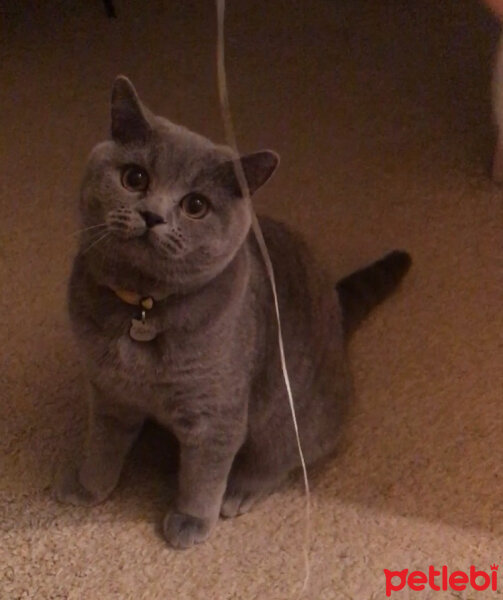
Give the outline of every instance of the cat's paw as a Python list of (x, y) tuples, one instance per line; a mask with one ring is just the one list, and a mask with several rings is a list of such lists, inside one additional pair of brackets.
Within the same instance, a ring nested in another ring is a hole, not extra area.
[(102, 502), (106, 499), (107, 495), (99, 495), (91, 492), (82, 486), (79, 480), (79, 472), (77, 468), (72, 465), (60, 471), (56, 477), (54, 488), (54, 496), (56, 500), (62, 503), (77, 506), (93, 506)]
[(174, 512), (167, 515), (164, 520), (163, 527), (163, 533), (168, 543), (175, 549), (186, 549), (204, 541), (208, 538), (212, 527), (212, 522), (208, 519), (203, 519), (178, 512)]
[(249, 492), (241, 490), (242, 491), (227, 491), (223, 500), (220, 513), (223, 518), (230, 518), (244, 514), (248, 512), (261, 500), (268, 494), (264, 491)]

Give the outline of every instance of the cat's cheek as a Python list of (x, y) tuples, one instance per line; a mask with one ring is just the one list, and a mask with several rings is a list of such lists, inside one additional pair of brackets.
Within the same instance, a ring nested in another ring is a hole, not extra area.
[(125, 240), (138, 237), (144, 234), (146, 230), (146, 226), (144, 220), (134, 211), (132, 211), (128, 208), (123, 208), (119, 208), (109, 212), (106, 216), (105, 221), (110, 232), (116, 237), (120, 239)]
[(102, 203), (97, 195), (93, 194), (86, 194), (84, 193), (81, 199), (81, 208), (88, 213), (102, 216), (103, 207), (102, 209)]

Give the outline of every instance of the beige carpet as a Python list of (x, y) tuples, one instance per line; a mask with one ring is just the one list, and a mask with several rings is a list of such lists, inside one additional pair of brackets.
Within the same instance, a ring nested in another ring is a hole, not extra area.
[[(359, 332), (352, 347), (358, 402), (347, 430), (347, 449), (318, 476), (313, 495), (312, 579), (308, 598), (315, 600), (379, 600), (385, 598), (383, 569), (427, 569), (429, 564), (463, 570), (503, 562), (503, 384), (502, 251), (503, 193), (486, 178), (493, 136), (489, 108), (490, 59), (499, 28), (475, 0), (273, 0), (231, 0), (228, 24), (229, 79), (240, 144), (245, 151), (272, 146), (282, 154), (282, 169), (257, 199), (258, 208), (302, 230), (337, 277), (398, 246), (410, 249), (416, 263), (400, 293), (378, 310)], [(275, 600), (294, 598), (302, 580), (303, 498), (300, 485), (275, 494), (250, 515), (220, 523), (210, 542), (184, 553), (169, 551), (158, 534), (158, 524), (170, 502), (172, 483), (148, 443), (133, 453), (117, 493), (106, 504), (91, 510), (59, 506), (50, 497), (51, 478), (59, 460), (78, 439), (84, 415), (78, 360), (65, 313), (65, 285), (75, 244), (77, 190), (85, 158), (92, 145), (107, 135), (109, 88), (116, 73), (128, 73), (151, 108), (216, 139), (223, 139), (217, 100), (214, 63), (215, 26), (212, 1), (116, 1), (119, 20), (107, 21), (100, 2), (3, 2), (0, 42), (0, 355), (0, 599)], [(494, 592), (433, 592), (429, 589), (409, 595), (415, 599), (479, 599), (500, 597)], [(391, 597), (409, 598), (406, 590)]]

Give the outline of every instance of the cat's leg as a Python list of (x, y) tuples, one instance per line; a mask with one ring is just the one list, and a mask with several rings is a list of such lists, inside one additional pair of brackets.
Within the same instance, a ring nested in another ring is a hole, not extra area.
[(206, 433), (202, 436), (197, 436), (197, 443), (190, 443), (190, 438), (184, 439), (185, 436), (178, 436), (180, 443), (180, 462), (178, 488), (175, 511), (165, 517), (163, 528), (166, 539), (175, 548), (187, 548), (205, 540), (218, 519), (229, 472), (233, 461), (244, 435), (244, 423), (236, 426), (221, 428), (212, 424), (205, 427)]
[(258, 449), (253, 449), (244, 446), (236, 458), (229, 476), (225, 493), (221, 508), (221, 516), (227, 518), (244, 514), (253, 508), (255, 504), (266, 497), (282, 484), (296, 465), (295, 458), (290, 462), (285, 454), (280, 461), (274, 452), (262, 451)]
[(88, 432), (83, 457), (77, 464), (70, 464), (59, 474), (56, 484), (56, 498), (62, 502), (77, 505), (95, 505), (105, 500), (117, 485), (126, 455), (140, 432), (144, 421), (144, 416), (135, 409), (110, 401), (96, 386), (92, 385), (91, 390)]
[[(268, 429), (261, 432), (255, 431), (255, 438), (249, 438), (240, 450), (233, 464), (229, 477), (221, 509), (221, 516), (227, 518), (243, 514), (253, 508), (255, 504), (269, 495), (284, 483), (292, 473), (301, 467), (301, 463), (296, 439), (290, 426), (282, 427), (278, 424), (274, 429), (273, 436)], [(311, 428), (307, 427), (305, 413), (296, 413), (302, 433), (302, 446), (304, 459), (307, 467), (334, 451), (337, 439), (333, 424), (337, 418), (327, 409), (325, 418), (319, 426), (314, 426), (319, 415), (307, 415), (307, 419), (311, 418)], [(286, 414), (282, 422), (288, 425), (290, 415)]]

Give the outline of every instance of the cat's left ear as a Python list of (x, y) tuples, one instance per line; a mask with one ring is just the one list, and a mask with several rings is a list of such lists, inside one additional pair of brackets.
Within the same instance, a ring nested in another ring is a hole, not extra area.
[(280, 162), (280, 158), (278, 154), (271, 150), (265, 150), (243, 156), (240, 160), (242, 165), (251, 195), (268, 181), (276, 170)]
[(124, 76), (118, 76), (115, 81), (112, 89), (111, 110), (111, 128), (112, 138), (120, 144), (143, 143), (147, 140), (152, 130), (149, 120), (152, 116), (150, 112), (141, 102), (131, 81)]
[[(276, 152), (269, 150), (264, 150), (243, 156), (240, 159), (249, 190), (251, 196), (270, 179), (279, 164), (280, 158)], [(241, 196), (242, 192), (235, 174), (234, 165), (234, 161), (226, 161), (219, 169), (219, 174), (226, 186), (230, 188), (233, 194), (237, 196)]]

